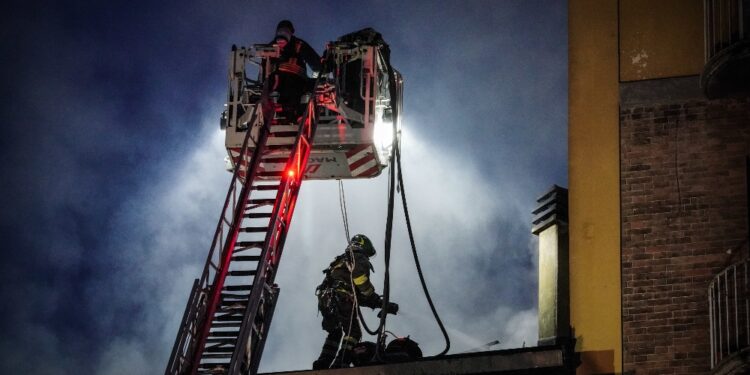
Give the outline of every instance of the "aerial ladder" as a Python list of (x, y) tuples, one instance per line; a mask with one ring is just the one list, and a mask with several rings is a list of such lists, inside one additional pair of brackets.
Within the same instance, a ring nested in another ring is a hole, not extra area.
[[(312, 93), (303, 97), (304, 113), (300, 118), (289, 118), (289, 111), (278, 104), (266, 84), (279, 51), (278, 45), (258, 45), (248, 48), (233, 46), (230, 56), (229, 93), (226, 108), (222, 115), (222, 127), (226, 132), (227, 164), (233, 175), (202, 274), (193, 285), (166, 370), (165, 375), (202, 374), (256, 374), (270, 326), (280, 288), (274, 282), (302, 182), (307, 179), (347, 179), (376, 177), (388, 165), (389, 157), (400, 127), (402, 77), (390, 66), (388, 46), (374, 29), (366, 29), (340, 37), (326, 47), (324, 69), (314, 81)], [(249, 68), (257, 70), (257, 78), (249, 78)]]

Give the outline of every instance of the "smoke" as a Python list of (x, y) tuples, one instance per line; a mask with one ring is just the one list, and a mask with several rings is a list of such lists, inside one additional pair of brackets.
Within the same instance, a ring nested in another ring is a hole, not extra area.
[[(192, 279), (199, 276), (230, 175), (223, 170), (223, 139), (211, 120), (207, 119), (201, 131), (203, 140), (193, 151), (164, 170), (157, 184), (143, 186), (116, 211), (106, 246), (112, 255), (98, 264), (94, 282), (87, 288), (88, 308), (97, 312), (97, 329), (108, 333), (109, 340), (100, 347), (95, 373), (100, 374), (147, 373), (164, 366), (181, 319)], [(533, 306), (533, 301), (499, 293), (496, 285), (487, 285), (472, 263), (492, 258), (494, 273), (516, 274), (499, 258), (493, 258), (493, 253), (508, 253), (487, 239), (492, 226), (500, 215), (522, 216), (521, 204), (509, 199), (498, 199), (494, 184), (488, 181), (462, 156), (444, 152), (435, 154), (434, 147), (407, 130), (404, 137), (403, 161), (410, 212), (423, 269), (436, 306), (452, 335), (457, 333), (452, 352), (470, 349), (500, 337), (504, 347), (514, 347), (533, 340), (536, 318), (532, 313), (517, 312), (519, 306)], [(321, 272), (346, 244), (335, 181), (310, 181), (303, 184), (277, 279), (281, 292), (261, 367), (262, 372), (308, 368), (317, 355), (324, 338), (313, 290), (323, 277)], [(428, 355), (442, 351), (443, 341), (422, 294), (409, 248), (402, 214), (397, 208), (391, 265), (391, 299), (401, 305), (401, 314), (389, 318), (388, 329), (399, 335), (411, 335)], [(387, 182), (385, 173), (376, 179), (344, 182), (351, 233), (365, 233), (374, 241), (380, 253), (375, 259), (376, 272), (372, 278), (378, 291), (382, 291), (384, 266), (382, 253), (385, 227)], [(375, 312), (365, 308), (366, 320), (376, 325)], [(532, 257), (531, 248), (514, 251)], [(534, 269), (526, 268), (521, 273), (534, 274)], [(506, 231), (519, 230), (511, 224)], [(451, 178), (441, 178), (450, 170)]]

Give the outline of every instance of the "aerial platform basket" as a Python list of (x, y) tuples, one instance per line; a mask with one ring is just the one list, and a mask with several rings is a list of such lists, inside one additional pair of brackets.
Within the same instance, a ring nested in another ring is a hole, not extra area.
[[(304, 179), (350, 179), (376, 177), (387, 166), (393, 139), (400, 129), (401, 97), (403, 81), (401, 75), (389, 65), (389, 49), (378, 33), (370, 28), (341, 37), (327, 46), (325, 69), (320, 78), (311, 80), (315, 97), (315, 117), (317, 124), (310, 156), (304, 175)], [(225, 145), (229, 154), (227, 167), (231, 170), (239, 166), (241, 175), (249, 160), (239, 161), (240, 150), (247, 131), (251, 132), (249, 147), (252, 151), (259, 128), (264, 124), (264, 116), (274, 116), (271, 132), (276, 139), (269, 139), (269, 145), (285, 142), (285, 137), (295, 137), (298, 128), (297, 119), (288, 119), (281, 113), (263, 113), (261, 103), (264, 84), (270, 74), (271, 60), (279, 56), (278, 45), (255, 45), (250, 48), (232, 47), (230, 66), (230, 88), (226, 109), (222, 116), (222, 126), (226, 131)], [(276, 179), (283, 173), (285, 153), (275, 150), (280, 155), (263, 155), (261, 178)], [(250, 71), (257, 71), (257, 79), (248, 78)], [(310, 94), (302, 97), (303, 104), (310, 100)], [(269, 100), (275, 100), (272, 94)]]

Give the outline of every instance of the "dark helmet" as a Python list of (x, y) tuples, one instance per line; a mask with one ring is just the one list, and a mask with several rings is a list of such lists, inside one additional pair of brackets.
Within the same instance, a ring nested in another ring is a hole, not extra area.
[(286, 40), (288, 42), (291, 40), (294, 33), (294, 29), (292, 24), (289, 20), (284, 20), (278, 23), (276, 32), (275, 41), (282, 39)]
[(351, 238), (350, 245), (353, 251), (360, 251), (368, 257), (372, 257), (376, 255), (376, 251), (372, 243), (368, 237), (362, 234), (358, 234)]
[(283, 20), (279, 22), (276, 29), (277, 31), (283, 28), (285, 28), (289, 30), (292, 34), (296, 31), (295, 30), (291, 21), (287, 20)]

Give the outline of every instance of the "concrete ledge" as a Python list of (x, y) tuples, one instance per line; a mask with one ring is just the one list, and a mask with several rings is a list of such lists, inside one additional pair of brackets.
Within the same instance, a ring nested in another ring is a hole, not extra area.
[(687, 76), (683, 77), (668, 78), (627, 82), (621, 82), (619, 86), (621, 107), (627, 107), (646, 104), (650, 106), (657, 104), (676, 102), (680, 102), (688, 100), (706, 100), (700, 87), (700, 76)]
[(437, 358), (425, 358), (419, 361), (389, 364), (376, 365), (344, 369), (312, 370), (268, 373), (264, 375), (278, 374), (291, 375), (401, 375), (438, 375), (481, 374), (485, 375), (498, 374), (508, 375), (513, 374), (566, 374), (569, 367), (565, 360), (564, 349), (561, 345), (552, 347), (539, 347), (450, 355)]

